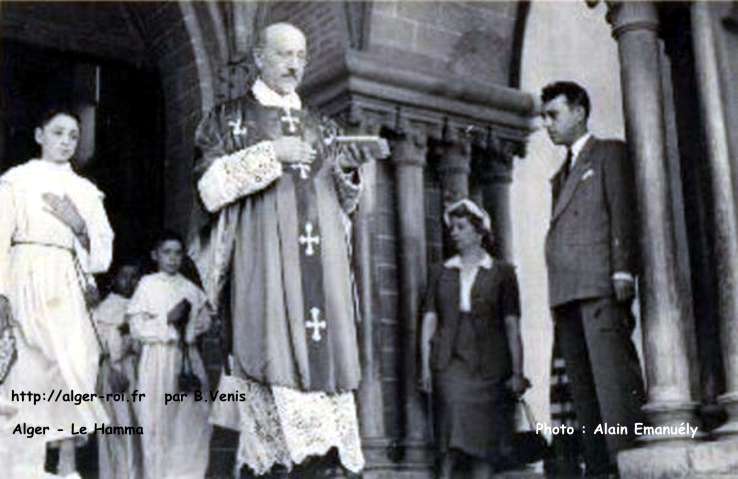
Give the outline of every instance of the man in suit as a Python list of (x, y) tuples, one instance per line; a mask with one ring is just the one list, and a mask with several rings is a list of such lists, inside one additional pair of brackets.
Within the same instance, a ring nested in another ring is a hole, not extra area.
[[(634, 323), (630, 308), (634, 294), (634, 278), (637, 271), (637, 236), (633, 177), (626, 146), (622, 141), (596, 139), (588, 130), (587, 124), (590, 108), (589, 96), (582, 87), (573, 82), (557, 82), (544, 87), (541, 95), (543, 123), (553, 143), (567, 148), (566, 162), (552, 179), (553, 210), (546, 242), (546, 256), (549, 284), (549, 299), (555, 323), (556, 338), (565, 361), (571, 386), (575, 412), (584, 433), (583, 452), (588, 477), (606, 477), (617, 472), (616, 453), (627, 446), (633, 436), (633, 423), (641, 420), (641, 407), (644, 401), (644, 390), (638, 358), (631, 337)], [(626, 426), (629, 434), (608, 434), (605, 426)]]

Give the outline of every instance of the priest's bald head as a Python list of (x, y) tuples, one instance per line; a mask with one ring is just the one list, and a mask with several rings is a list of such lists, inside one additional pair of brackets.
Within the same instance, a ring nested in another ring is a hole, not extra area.
[(255, 49), (255, 62), (261, 78), (271, 89), (282, 95), (287, 95), (294, 92), (301, 82), (307, 60), (307, 49), (305, 36), (299, 29), (288, 23), (274, 23), (260, 31)]

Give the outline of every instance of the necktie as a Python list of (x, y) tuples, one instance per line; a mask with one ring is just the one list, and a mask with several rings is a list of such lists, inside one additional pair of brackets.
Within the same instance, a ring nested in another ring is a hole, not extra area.
[(566, 183), (572, 168), (573, 160), (573, 153), (571, 149), (567, 147), (567, 153), (563, 168), (563, 173), (562, 177), (563, 179), (562, 183)]

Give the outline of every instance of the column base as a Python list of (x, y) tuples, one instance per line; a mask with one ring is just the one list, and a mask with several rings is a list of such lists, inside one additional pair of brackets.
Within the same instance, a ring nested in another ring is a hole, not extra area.
[(362, 479), (431, 479), (433, 475), (434, 452), (430, 444), (422, 441), (400, 441), (382, 437), (378, 438), (361, 438), (366, 461), (366, 466), (362, 474)]
[(725, 424), (714, 430), (712, 434), (721, 439), (738, 437), (738, 392), (730, 392), (722, 395), (718, 397), (718, 403), (724, 408), (728, 418)]
[(621, 452), (618, 456), (618, 463), (621, 479), (679, 479), (683, 478), (696, 479), (730, 478), (738, 477), (738, 440), (726, 440), (722, 441), (681, 443), (654, 443), (642, 447)]
[[(648, 424), (634, 430), (637, 442), (647, 444), (661, 442), (690, 442), (696, 439), (701, 439), (705, 437), (705, 432), (700, 430), (701, 424), (696, 413), (699, 404), (695, 402), (669, 401), (655, 401), (644, 405), (643, 410), (649, 419)], [(694, 432), (694, 427), (699, 428)]]

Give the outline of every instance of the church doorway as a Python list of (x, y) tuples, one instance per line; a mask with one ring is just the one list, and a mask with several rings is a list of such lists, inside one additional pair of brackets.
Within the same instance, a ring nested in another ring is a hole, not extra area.
[(33, 138), (33, 129), (39, 115), (51, 106), (61, 104), (74, 108), (82, 118), (83, 136), (74, 166), (79, 173), (93, 181), (106, 195), (105, 206), (116, 234), (115, 249), (116, 257), (138, 256), (144, 253), (142, 249), (149, 241), (149, 235), (164, 224), (164, 136), (163, 99), (158, 74), (152, 70), (133, 66), (119, 61), (8, 40), (2, 43), (0, 87), (2, 111), (0, 115), (0, 173), (39, 154)]

